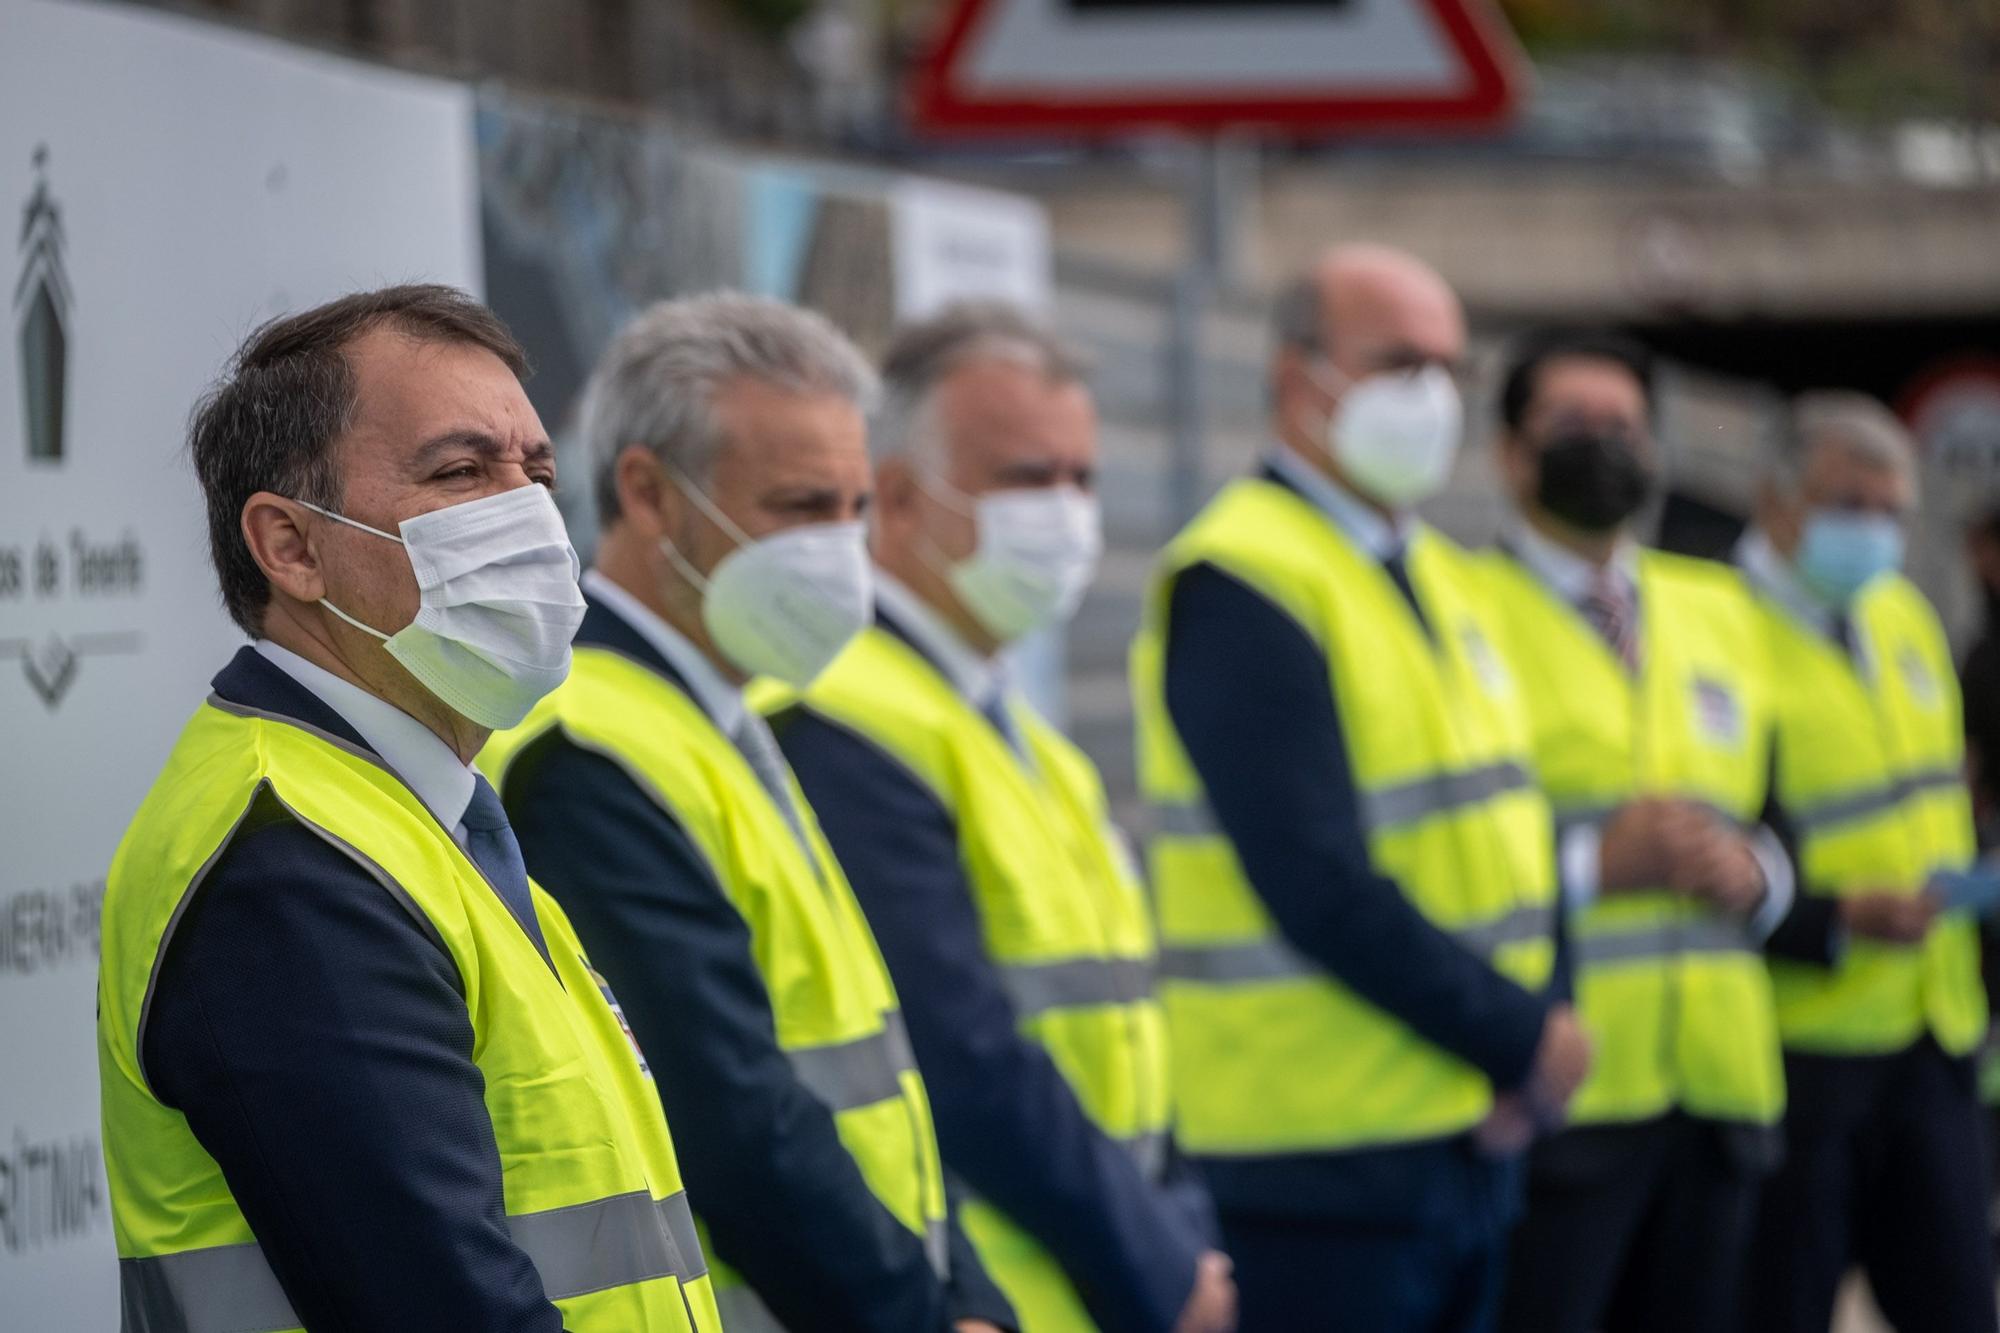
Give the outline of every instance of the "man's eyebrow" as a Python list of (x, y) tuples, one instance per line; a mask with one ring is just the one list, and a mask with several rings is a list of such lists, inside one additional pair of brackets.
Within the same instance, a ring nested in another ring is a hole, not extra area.
[[(419, 448), (412, 462), (413, 469), (421, 470), (445, 455), (459, 449), (470, 449), (489, 459), (500, 457), (506, 452), (506, 446), (497, 438), (477, 429), (462, 429), (448, 432), (431, 439)], [(523, 449), (524, 462), (544, 461), (554, 455), (553, 445), (546, 439), (527, 444)]]

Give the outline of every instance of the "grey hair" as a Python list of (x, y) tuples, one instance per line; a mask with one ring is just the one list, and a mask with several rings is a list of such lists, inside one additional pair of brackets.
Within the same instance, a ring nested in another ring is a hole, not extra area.
[(1803, 393), (1793, 400), (1780, 429), (1774, 432), (1766, 449), (1765, 480), (1784, 493), (1795, 493), (1816, 450), (1826, 447), (1838, 448), (1873, 465), (1915, 477), (1915, 444), (1905, 427), (1889, 408), (1870, 395), (1850, 390), (1817, 390)]
[(726, 442), (714, 405), (715, 398), (732, 380), (749, 379), (799, 394), (831, 394), (847, 399), (865, 414), (873, 408), (879, 381), (859, 349), (823, 315), (784, 302), (728, 291), (658, 302), (628, 322), (601, 357), (584, 392), (579, 435), (594, 465), (598, 514), (607, 526), (620, 516), (616, 477), (617, 458), (630, 445), (642, 445), (695, 482), (705, 481)]
[(929, 318), (903, 326), (894, 336), (883, 358), (883, 396), (870, 429), (871, 452), (877, 460), (906, 454), (927, 440), (926, 424), (936, 391), (956, 370), (975, 361), (1000, 360), (1022, 365), (1058, 384), (1083, 383), (1091, 368), (1086, 358), (1043, 324), (1015, 305), (993, 299), (955, 302)]

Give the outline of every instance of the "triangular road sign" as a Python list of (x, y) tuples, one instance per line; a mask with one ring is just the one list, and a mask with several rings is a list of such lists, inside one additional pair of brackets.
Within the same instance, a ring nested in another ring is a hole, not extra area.
[(1480, 0), (951, 0), (939, 41), (913, 81), (912, 111), (919, 130), (942, 134), (1100, 136), (1152, 129), (1210, 132), (1235, 128), (1274, 128), (1297, 134), (1401, 130), (1473, 129), (1496, 126), (1512, 111), (1523, 63), (1503, 22)]

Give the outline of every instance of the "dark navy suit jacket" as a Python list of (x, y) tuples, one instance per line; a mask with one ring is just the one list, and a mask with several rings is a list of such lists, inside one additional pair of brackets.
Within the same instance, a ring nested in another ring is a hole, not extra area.
[[(368, 871), (295, 820), (267, 794), (257, 803), (189, 902), (160, 964), (142, 1054), (154, 1093), (185, 1116), (195, 1137), (216, 1161), (297, 1314), (308, 1329), (354, 1331), (465, 1329), (549, 1333), (563, 1326), (530, 1260), (511, 1240), (505, 1217), (499, 1155), (485, 1104), (463, 984), (453, 959)], [(213, 681), (221, 698), (300, 722), (366, 751), (368, 746), (339, 715), (268, 660), (247, 647)]]
[[(1366, 1000), (1482, 1072), (1501, 1090), (1517, 1088), (1528, 1078), (1550, 1000), (1567, 989), (1566, 946), (1558, 935), (1558, 970), (1549, 994), (1530, 994), (1430, 923), (1395, 882), (1374, 869), (1326, 658), (1304, 629), (1278, 606), (1216, 565), (1197, 564), (1177, 577), (1168, 603), (1164, 695), (1174, 726), (1251, 884), (1289, 944)], [(1379, 1149), (1202, 1162), (1220, 1208), (1245, 1215), (1394, 1225), (1504, 1226), (1518, 1207), (1520, 1162), (1484, 1158), (1463, 1135)], [(1420, 625), (1425, 617), (1409, 580), (1394, 566), (1390, 571)]]
[[(538, 739), (510, 765), (501, 794), (531, 873), (563, 906), (596, 967), (613, 988), (657, 1079), (693, 1207), (708, 1227), (714, 1255), (737, 1269), (784, 1324), (793, 1329), (921, 1333), (973, 1316), (1011, 1327), (1012, 1311), (954, 1225), (950, 1288), (936, 1281), (921, 1243), (875, 1196), (837, 1134), (832, 1113), (801, 1084), (777, 1040), (768, 991), (754, 961), (750, 931), (702, 854), (677, 821), (612, 760), (574, 744), (557, 729)], [(686, 691), (686, 684), (637, 630), (601, 603), (591, 602), (576, 643), (615, 650)]]
[[(982, 928), (962, 863), (956, 823), (929, 788), (874, 743), (806, 708), (795, 708), (773, 720), (778, 738), (866, 912), (905, 1005), (910, 1037), (931, 1092), (941, 1145), (950, 1169), (1036, 1239), (1061, 1265), (1106, 1333), (1157, 1333), (1170, 1329), (1191, 1292), (1198, 1256), (1215, 1243), (1213, 1218), (1205, 1193), (1184, 1162), (1171, 1161), (1164, 1183), (1147, 1181), (1127, 1151), (1095, 1128), (1045, 1050), (1021, 1036), (1014, 1008), (985, 949)], [(886, 616), (883, 628), (910, 641)]]

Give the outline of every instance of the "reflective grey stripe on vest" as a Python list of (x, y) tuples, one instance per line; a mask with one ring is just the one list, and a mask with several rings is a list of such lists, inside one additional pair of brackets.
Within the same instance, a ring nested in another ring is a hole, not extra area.
[[(729, 1333), (787, 1333), (787, 1328), (767, 1306), (753, 1288), (739, 1282), (735, 1285), (719, 1288), (714, 1292), (723, 1328)], [(931, 1268), (941, 1282), (949, 1278), (949, 1242), (946, 1224), (940, 1219), (928, 1223), (924, 1239), (924, 1248)]]
[(1578, 962), (1587, 966), (1648, 960), (1693, 953), (1752, 953), (1757, 950), (1744, 925), (1712, 917), (1698, 920), (1657, 922), (1629, 929), (1595, 932), (1577, 937), (1576, 944)]
[(1149, 960), (1124, 958), (1077, 958), (1051, 962), (1002, 964), (1002, 980), (1019, 1016), (1026, 1019), (1055, 1009), (1135, 1003), (1150, 996), (1153, 986), (1153, 966)]
[(1162, 1129), (1124, 1137), (1117, 1140), (1129, 1153), (1146, 1180), (1157, 1183), (1164, 1177), (1168, 1156), (1169, 1134)]
[[(1219, 985), (1241, 984), (1325, 977), (1325, 970), (1301, 956), (1284, 940), (1274, 935), (1241, 943), (1204, 947), (1162, 948), (1160, 959), (1160, 974), (1173, 979)], [(1440, 927), (1470, 951), (1489, 957), (1504, 945), (1553, 937), (1554, 911), (1550, 905), (1519, 906), (1499, 917), (1455, 928)]]
[(1149, 804), (1150, 823), (1153, 833), (1164, 836), (1195, 838), (1219, 836), (1221, 832), (1206, 801), (1198, 796), (1182, 801), (1160, 801)]
[(1908, 774), (1874, 789), (1857, 792), (1793, 811), (1793, 824), (1799, 832), (1821, 831), (1828, 827), (1884, 812), (1915, 796), (1934, 789), (1960, 786), (1963, 777), (1956, 770), (1936, 769)]
[(1362, 796), (1365, 820), (1372, 830), (1398, 827), (1489, 801), (1497, 797), (1532, 785), (1529, 773), (1516, 762), (1500, 762), (1476, 768), (1435, 774), (1368, 792)]
[(886, 1011), (882, 1031), (851, 1041), (788, 1050), (787, 1055), (801, 1083), (831, 1109), (838, 1112), (874, 1105), (904, 1095), (900, 1075), (916, 1067), (902, 1019), (897, 1011)]
[(735, 1285), (717, 1289), (714, 1293), (722, 1325), (730, 1333), (786, 1333), (785, 1327), (768, 1308), (754, 1290), (744, 1285)]
[[(657, 1201), (642, 1191), (506, 1219), (513, 1238), (534, 1263), (548, 1298), (554, 1300), (670, 1276), (687, 1283), (707, 1272), (684, 1192)], [(258, 1245), (252, 1242), (119, 1261), (123, 1333), (260, 1333), (298, 1327), (299, 1321)]]
[(925, 1252), (934, 1273), (942, 1280), (948, 1278), (950, 1271), (950, 1250), (948, 1224), (943, 1218), (929, 1220), (926, 1224), (924, 1239)]
[(1552, 905), (1520, 906), (1499, 917), (1485, 922), (1454, 928), (1448, 932), (1465, 948), (1484, 957), (1490, 957), (1504, 946), (1540, 939), (1554, 940), (1555, 911)]
[[(1501, 762), (1476, 768), (1432, 774), (1362, 794), (1363, 819), (1371, 831), (1394, 828), (1478, 804), (1533, 785), (1529, 773), (1517, 763)], [(1157, 835), (1189, 838), (1219, 836), (1222, 832), (1204, 798), (1194, 797), (1179, 801), (1157, 801), (1150, 805), (1151, 825)]]

